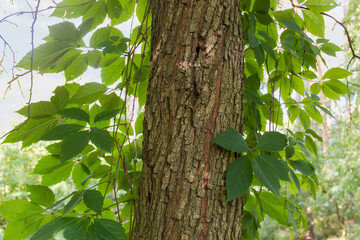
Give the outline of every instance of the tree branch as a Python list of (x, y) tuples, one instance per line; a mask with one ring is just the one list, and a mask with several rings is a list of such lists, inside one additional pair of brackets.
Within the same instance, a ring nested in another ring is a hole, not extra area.
[[(334, 17), (328, 14), (329, 13), (320, 12), (321, 15), (326, 16), (332, 19), (333, 20), (343, 28), (348, 41), (349, 47), (351, 51), (352, 55), (351, 60), (350, 58), (349, 62), (347, 66), (347, 69), (349, 69), (351, 63), (355, 58), (360, 59), (360, 55), (357, 55), (355, 52), (355, 51), (352, 40), (348, 31), (345, 25)], [(294, 4), (292, 0), (291, 1), (291, 3), (294, 8), (297, 8), (305, 10), (310, 10), (309, 8), (302, 6), (301, 6)]]

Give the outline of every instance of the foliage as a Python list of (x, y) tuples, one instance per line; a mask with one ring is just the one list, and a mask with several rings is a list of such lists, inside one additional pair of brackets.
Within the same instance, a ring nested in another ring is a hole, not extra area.
[[(29, 118), (5, 138), (4, 143), (22, 142), (22, 146), (26, 147), (39, 141), (54, 141), (47, 148), (47, 155), (39, 160), (32, 173), (42, 175), (41, 184), (32, 187), (39, 190), (37, 196), (33, 190), (28, 200), (10, 200), (1, 204), (0, 213), (10, 220), (3, 239), (49, 239), (61, 233), (65, 239), (72, 239), (76, 231), (77, 238), (125, 239), (125, 233), (130, 239), (134, 228), (133, 213), (137, 198), (137, 185), (142, 166), (141, 157), (143, 106), (145, 102), (150, 64), (150, 18), (147, 0), (63, 0), (51, 15), (67, 19), (82, 18), (82, 22), (78, 27), (68, 20), (49, 27), (49, 36), (45, 38), (46, 42), (30, 52), (18, 63), (17, 67), (41, 73), (64, 73), (67, 84), (56, 87), (50, 100), (33, 103), (17, 112)], [(315, 198), (318, 180), (309, 156), (318, 154), (315, 139), (321, 139), (311, 128), (311, 120), (323, 123), (321, 112), (332, 115), (320, 102), (320, 91), (329, 99), (339, 99), (341, 95), (350, 93), (349, 88), (340, 80), (350, 76), (350, 72), (341, 68), (330, 68), (320, 80), (316, 78), (317, 58), (324, 60), (322, 54), (335, 54), (340, 48), (324, 39), (324, 21), (322, 13), (336, 7), (335, 1), (299, 1), (301, 5), (286, 10), (277, 10), (277, 0), (241, 1), (243, 30), (246, 44), (245, 56), (244, 131), (230, 129), (220, 134), (213, 143), (235, 153), (238, 157), (228, 166), (226, 178), (227, 201), (240, 197), (244, 198), (243, 239), (254, 239), (258, 237), (258, 229), (265, 215), (294, 230), (307, 227), (306, 217), (299, 206), (294, 204), (284, 186), (294, 195), (301, 191), (309, 191)], [(59, 200), (49, 187), (71, 178), (76, 188), (71, 194)], [(89, 67), (101, 69), (101, 83), (77, 83), (78, 79)], [(125, 37), (116, 26), (136, 16), (141, 24), (133, 29), (130, 38)], [(102, 27), (105, 18), (111, 19), (111, 25)], [(87, 34), (92, 34), (88, 43), (83, 39)], [(139, 105), (139, 112), (134, 106)]]

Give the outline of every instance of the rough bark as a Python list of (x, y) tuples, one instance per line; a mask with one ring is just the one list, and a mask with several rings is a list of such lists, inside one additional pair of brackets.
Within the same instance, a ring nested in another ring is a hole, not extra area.
[(243, 43), (241, 29), (239, 0), (157, 0), (150, 3), (152, 15), (152, 61), (144, 122), (143, 169), (139, 190), (139, 199), (136, 210), (136, 223), (134, 239), (160, 240), (167, 239), (240, 239), (241, 229), (242, 203), (240, 198), (226, 204), (225, 173), (227, 167), (235, 155), (212, 144), (215, 137), (221, 132), (231, 127), (240, 130), (242, 126), (243, 68)]

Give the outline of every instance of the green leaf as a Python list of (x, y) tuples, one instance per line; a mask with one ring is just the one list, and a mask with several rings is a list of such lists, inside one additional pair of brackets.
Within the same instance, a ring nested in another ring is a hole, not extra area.
[(333, 118), (334, 119), (336, 119), (332, 113), (327, 109), (320, 105), (319, 103), (315, 102), (314, 104), (319, 108), (326, 114)]
[(96, 30), (92, 35), (89, 43), (90, 47), (95, 48), (99, 48), (103, 42), (109, 39), (110, 37), (111, 31), (111, 27), (104, 27)]
[(74, 163), (71, 161), (67, 161), (67, 162), (57, 165), (52, 171), (48, 173), (43, 175), (42, 178), (41, 185), (47, 186), (51, 186), (63, 181), (66, 181), (70, 176)]
[(124, 102), (117, 94), (113, 92), (113, 93), (107, 95), (103, 95), (99, 100), (101, 104), (101, 110), (104, 111), (119, 109), (122, 109)]
[(304, 80), (299, 77), (295, 75), (292, 75), (291, 78), (291, 85), (293, 89), (301, 95), (303, 95), (305, 90)]
[(265, 57), (264, 52), (261, 46), (260, 45), (254, 48), (253, 49), (254, 55), (259, 67), (261, 67), (261, 66), (264, 62), (265, 61)]
[(58, 86), (54, 91), (54, 96), (51, 97), (51, 102), (55, 104), (58, 110), (62, 110), (63, 109), (67, 106), (69, 98), (69, 93), (65, 86)]
[(81, 23), (77, 29), (77, 35), (78, 39), (82, 39), (86, 34), (90, 32), (94, 23), (94, 18), (90, 18), (86, 20)]
[(300, 28), (293, 20), (289, 19), (280, 19), (279, 22), (286, 26), (289, 30), (291, 30), (295, 32), (300, 32), (301, 29)]
[(318, 156), (317, 144), (315, 143), (311, 137), (307, 136), (305, 136), (305, 145), (309, 151), (313, 153), (316, 156)]
[(82, 201), (83, 197), (83, 191), (72, 192), (73, 195), (69, 202), (66, 204), (63, 210), (63, 215), (64, 215), (75, 207)]
[(98, 179), (96, 178), (101, 178), (107, 175), (111, 170), (110, 166), (106, 165), (101, 165), (97, 167), (94, 171), (92, 177), (93, 178)]
[(310, 176), (314, 174), (314, 168), (311, 164), (304, 160), (289, 160), (289, 162), (294, 168), (298, 170), (302, 173), (307, 176)]
[(63, 233), (63, 237), (66, 239), (77, 240), (97, 240), (94, 231), (93, 223), (92, 225), (90, 219), (82, 218), (70, 225), (66, 226)]
[(26, 187), (26, 191), (30, 193), (30, 195), (26, 196), (33, 202), (39, 204), (46, 207), (52, 205), (55, 201), (55, 196), (51, 189), (47, 188), (49, 187), (38, 185), (28, 185), (27, 183)]
[(252, 11), (255, 12), (268, 12), (270, 7), (270, 1), (268, 0), (256, 0), (254, 4), (253, 9)]
[(252, 161), (252, 167), (256, 176), (260, 182), (277, 195), (280, 196), (280, 187), (279, 178), (278, 176), (269, 163), (261, 158), (256, 159), (255, 157)]
[(65, 75), (66, 81), (70, 81), (80, 76), (86, 71), (88, 66), (87, 62), (87, 58), (85, 54), (81, 54), (77, 56), (65, 70)]
[(94, 119), (94, 123), (101, 121), (109, 120), (109, 119), (113, 118), (118, 114), (119, 114), (120, 109), (116, 109), (112, 110), (109, 110), (101, 112), (97, 114), (96, 115)]
[(340, 98), (340, 94), (334, 91), (331, 87), (326, 84), (323, 84), (322, 87), (322, 91), (325, 96), (330, 99), (337, 100), (341, 99)]
[(300, 110), (300, 114), (299, 115), (300, 121), (302, 125), (305, 128), (303, 129), (308, 129), (310, 126), (310, 118), (308, 114), (302, 109), (298, 109)]
[(89, 136), (89, 132), (87, 131), (84, 131), (76, 133), (70, 135), (64, 139), (61, 145), (61, 162), (64, 162), (76, 156), (83, 151), (88, 144), (90, 139)]
[(293, 106), (289, 107), (287, 111), (289, 119), (292, 123), (297, 119), (300, 113), (300, 111), (298, 107), (296, 106)]
[(81, 183), (90, 175), (90, 171), (81, 161), (74, 166), (72, 173), (72, 179), (75, 186), (78, 190), (82, 190), (82, 189), (86, 188), (86, 185)]
[(349, 77), (352, 73), (344, 69), (337, 67), (329, 69), (323, 76), (322, 79), (340, 79)]
[(52, 216), (48, 215), (40, 214), (37, 213), (22, 219), (9, 221), (6, 225), (6, 228), (2, 239), (5, 240), (18, 240), (27, 239), (37, 230), (43, 225), (48, 222), (52, 220)]
[(320, 112), (316, 110), (315, 106), (304, 106), (304, 108), (309, 116), (310, 117), (314, 120), (322, 124), (324, 123), (323, 120), (323, 118)]
[(102, 55), (101, 59), (98, 65), (98, 67), (99, 67), (103, 68), (108, 66), (115, 62), (116, 61), (120, 58), (120, 55), (118, 54), (111, 54), (109, 53), (105, 55)]
[(290, 181), (289, 174), (289, 168), (284, 160), (278, 159), (268, 155), (260, 155), (259, 158), (260, 158), (268, 163), (279, 178), (280, 179), (284, 181)]
[(325, 33), (325, 24), (323, 16), (319, 13), (307, 10), (303, 10), (302, 12), (303, 14), (306, 27), (307, 30), (314, 35), (320, 37), (324, 37)]
[(105, 85), (94, 82), (90, 82), (92, 83), (87, 83), (81, 86), (70, 100), (70, 103), (83, 104), (91, 103), (97, 100), (107, 91), (107, 87)]
[(143, 132), (143, 126), (144, 112), (141, 112), (138, 116), (135, 123), (135, 133), (136, 135), (144, 133)]
[(2, 216), (9, 220), (20, 220), (31, 216), (35, 214), (39, 214), (44, 212), (43, 208), (42, 208), (36, 204), (33, 203), (25, 200), (17, 199), (16, 200), (12, 200), (6, 201), (1, 203), (0, 208), (0, 212)]
[[(103, 23), (106, 17), (106, 13), (107, 9), (106, 10), (106, 5), (105, 1), (96, 1), (87, 8), (82, 15), (83, 15), (83, 21), (88, 19), (93, 18), (94, 24), (93, 22), (92, 29), (93, 29), (97, 26)], [(74, 11), (78, 11), (80, 10), (76, 10)]]
[(114, 26), (122, 23), (125, 22), (130, 19), (133, 15), (135, 7), (135, 3), (136, 1), (123, 0), (119, 0), (119, 1), (121, 5), (121, 12), (116, 15), (112, 17), (110, 17), (111, 19), (111, 24)]
[(76, 43), (78, 41), (77, 30), (74, 24), (70, 22), (63, 22), (50, 26), (49, 27), (49, 36), (53, 38), (54, 40), (65, 41)]
[(287, 140), (286, 135), (282, 134), (278, 132), (265, 132), (260, 138), (256, 147), (258, 149), (263, 151), (274, 152), (283, 150), (285, 148)]
[(286, 210), (285, 209), (286, 204), (288, 201), (283, 197), (279, 197), (272, 193), (263, 191), (260, 195), (260, 196), (263, 212), (271, 218), (275, 220), (279, 223), (283, 225), (288, 225), (288, 214)]
[(94, 68), (98, 68), (100, 62), (102, 57), (102, 53), (101, 52), (97, 50), (92, 50), (94, 51), (90, 51), (86, 53), (87, 58), (88, 62), (88, 65)]
[(343, 51), (343, 49), (342, 49), (336, 45), (332, 43), (324, 43), (320, 46), (320, 50), (327, 54), (327, 55), (331, 56), (336, 57), (336, 52), (341, 51)]
[[(57, 41), (52, 41), (41, 45), (34, 50), (33, 59), (33, 70), (39, 70), (41, 74), (44, 73), (52, 67), (55, 67), (58, 60), (62, 58), (67, 52), (75, 48), (68, 43)], [(18, 64), (17, 67), (22, 68), (29, 70), (30, 69), (31, 57), (32, 54), (31, 51), (24, 56)]]
[(299, 182), (298, 178), (292, 169), (290, 169), (290, 175), (295, 185), (298, 190), (298, 192), (301, 192), (300, 182)]
[(33, 174), (45, 174), (49, 173), (53, 170), (57, 168), (61, 163), (60, 159), (59, 158), (52, 155), (48, 155), (50, 156), (46, 156), (40, 159), (36, 165), (32, 173)]
[[(56, 106), (54, 103), (46, 101), (41, 101), (39, 102), (31, 103), (30, 106), (30, 118), (42, 118), (49, 117), (56, 114), (57, 112)], [(26, 106), (15, 112), (23, 116), (28, 117), (28, 106)]]
[(257, 38), (254, 34), (252, 30), (249, 28), (248, 30), (249, 46), (252, 48), (258, 47), (259, 46), (259, 42)]
[(136, 6), (136, 15), (140, 23), (142, 22), (146, 13), (146, 12), (148, 5), (148, 0), (142, 0), (138, 2)]
[(96, 128), (92, 128), (90, 131), (90, 139), (93, 144), (99, 148), (107, 152), (111, 152), (114, 140), (113, 139), (109, 133), (108, 131), (101, 129)]
[(310, 89), (311, 93), (316, 94), (316, 95), (320, 93), (321, 89), (321, 84), (316, 82), (314, 83), (310, 86)]
[(102, 68), (101, 73), (101, 78), (103, 83), (107, 86), (113, 84), (118, 80), (119, 80), (123, 72), (123, 71), (125, 64), (125, 58), (123, 57), (121, 57), (111, 64), (107, 66)]
[(37, 141), (45, 132), (63, 122), (62, 119), (54, 118), (46, 118), (42, 119), (31, 119), (24, 125), (17, 125), (22, 127), (19, 130), (11, 132), (6, 138), (3, 142), (4, 143), (12, 143), (16, 142), (23, 141), (22, 147), (26, 147)]
[(60, 140), (75, 132), (76, 132), (85, 127), (85, 126), (74, 124), (65, 124), (58, 126), (45, 133), (39, 140), (49, 141), (52, 140)]
[(90, 118), (88, 113), (83, 110), (79, 108), (67, 108), (60, 111), (59, 114), (67, 118), (74, 119), (87, 122), (90, 122)]
[(292, 157), (293, 155), (294, 157), (295, 152), (295, 148), (292, 146), (287, 146), (285, 149), (286, 159), (288, 159)]
[(262, 24), (267, 25), (273, 22), (273, 21), (269, 14), (267, 13), (265, 13), (255, 12), (254, 15), (258, 21), (258, 22)]
[(59, 218), (52, 221), (42, 226), (30, 239), (31, 240), (46, 240), (53, 239), (54, 236), (67, 227), (70, 226), (80, 219), (72, 217), (71, 217), (66, 217), (62, 218)]
[(95, 218), (94, 221), (94, 226), (95, 232), (96, 234), (99, 239), (114, 240), (126, 240), (126, 237), (125, 230), (120, 223), (112, 220), (107, 219)]
[(251, 166), (250, 160), (245, 156), (241, 156), (243, 157), (236, 158), (228, 167), (226, 173), (226, 180), (227, 198), (227, 202), (244, 195), (244, 194), (249, 188), (251, 184), (253, 176), (253, 172)]
[(326, 12), (338, 6), (338, 4), (333, 0), (307, 0), (304, 4), (304, 5), (312, 10), (320, 12)]
[(317, 76), (313, 71), (307, 70), (304, 71), (300, 74), (306, 79), (317, 79)]
[(95, 212), (100, 215), (101, 215), (102, 205), (103, 207), (104, 198), (100, 192), (96, 190), (85, 190), (84, 193), (84, 202), (87, 207)]
[(321, 137), (311, 129), (307, 129), (305, 132), (310, 134), (319, 141), (322, 142), (323, 142), (323, 141), (322, 137)]
[(74, 61), (82, 52), (82, 50), (73, 48), (72, 48), (66, 52), (63, 56), (54, 62), (49, 70), (46, 71), (49, 73), (59, 73), (66, 70)]
[(329, 80), (322, 83), (325, 84), (335, 92), (339, 94), (352, 94), (347, 86), (347, 85), (342, 82), (338, 80), (332, 79), (333, 80)]
[(229, 129), (219, 134), (214, 141), (216, 144), (230, 151), (240, 153), (244, 152), (248, 152), (250, 150), (245, 141), (241, 135), (238, 131), (232, 128)]
[(274, 52), (272, 48), (267, 44), (264, 42), (260, 40), (262, 48), (263, 48), (268, 55), (276, 61), (276, 57)]

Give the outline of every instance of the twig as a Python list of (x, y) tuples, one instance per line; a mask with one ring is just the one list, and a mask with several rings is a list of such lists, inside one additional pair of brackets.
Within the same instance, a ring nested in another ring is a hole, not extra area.
[[(351, 62), (356, 58), (360, 59), (360, 56), (355, 53), (355, 51), (352, 40), (348, 31), (345, 25), (334, 17), (330, 15), (329, 14), (324, 12), (320, 12), (320, 14), (328, 17), (335, 21), (338, 24), (343, 28), (348, 41), (349, 47), (351, 51), (352, 55), (352, 57), (349, 61), (348, 66), (347, 64), (347, 69), (349, 69)], [(308, 8), (303, 6), (295, 5), (292, 0), (291, 1), (291, 3), (294, 8), (299, 8), (305, 10), (311, 10)]]
[(21, 77), (26, 75), (31, 72), (30, 70), (25, 72), (24, 73), (15, 75), (7, 84), (9, 84), (9, 85), (16, 80)]
[[(16, 62), (15, 57), (15, 53), (10, 44), (4, 39), (2, 35), (0, 35), (0, 39), (4, 42), (4, 53), (6, 49), (6, 47), (8, 47), (12, 54), (13, 61), (13, 65), (12, 69), (14, 69)], [(13, 70), (12, 71), (13, 73)]]
[(31, 50), (30, 69), (30, 82), (29, 97), (27, 105), (27, 111), (28, 115), (26, 120), (16, 128), (10, 131), (3, 135), (0, 139), (4, 138), (4, 137), (13, 132), (18, 130), (28, 122), (30, 118), (30, 109), (32, 97), (33, 89), (34, 76), (33, 71), (34, 51), (35, 47), (34, 42), (34, 29), (37, 18), (39, 8), (41, 0), (38, 0), (38, 1), (34, 14), (34, 18), (31, 27)]

